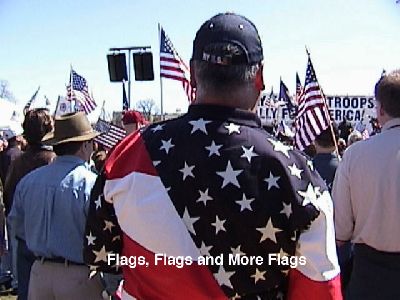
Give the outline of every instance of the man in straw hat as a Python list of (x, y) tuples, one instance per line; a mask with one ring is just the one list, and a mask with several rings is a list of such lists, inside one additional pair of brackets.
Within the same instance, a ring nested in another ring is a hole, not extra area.
[(25, 239), (28, 247), (38, 257), (32, 266), (28, 299), (101, 299), (102, 287), (98, 276), (89, 280), (89, 269), (83, 262), (82, 252), (84, 241), (84, 229), (89, 203), (89, 195), (95, 181), (96, 177), (87, 163), (93, 150), (92, 139), (100, 134), (93, 130), (85, 114), (80, 112), (65, 115), (55, 119), (55, 130), (43, 137), (43, 144), (52, 146), (57, 156), (52, 164), (36, 169), (24, 177), (17, 186), (14, 197), (14, 201), (10, 217), (16, 229), (17, 236)]

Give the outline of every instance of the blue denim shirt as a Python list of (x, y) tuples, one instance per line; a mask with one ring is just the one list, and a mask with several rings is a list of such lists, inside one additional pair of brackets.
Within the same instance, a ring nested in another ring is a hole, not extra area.
[(26, 240), (27, 246), (36, 256), (53, 257), (62, 257), (75, 262), (83, 263), (83, 249), (85, 225), (89, 206), (89, 198), (91, 190), (95, 182), (96, 176), (85, 161), (76, 156), (58, 156), (52, 164), (37, 169), (26, 175), (17, 185), (12, 209), (9, 216), (10, 221), (14, 227), (17, 237)]

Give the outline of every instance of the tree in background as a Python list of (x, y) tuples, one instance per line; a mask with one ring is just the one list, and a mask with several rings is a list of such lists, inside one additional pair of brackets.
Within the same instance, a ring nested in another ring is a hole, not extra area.
[(152, 99), (142, 99), (144, 100), (139, 100), (136, 104), (136, 106), (137, 110), (141, 112), (144, 117), (149, 121), (152, 121), (152, 117), (153, 115), (158, 113), (158, 108), (155, 104), (155, 101)]
[(12, 102), (15, 102), (15, 98), (13, 94), (10, 90), (8, 81), (1, 79), (0, 80), (0, 98), (2, 98)]

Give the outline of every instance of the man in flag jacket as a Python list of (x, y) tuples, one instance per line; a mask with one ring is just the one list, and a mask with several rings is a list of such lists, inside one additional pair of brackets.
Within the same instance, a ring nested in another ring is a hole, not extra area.
[[(244, 17), (230, 13), (216, 15), (204, 23), (199, 30), (194, 41), (191, 65), (191, 84), (196, 90), (196, 101), (189, 106), (188, 112), (179, 118), (154, 124), (135, 132), (118, 144), (106, 162), (104, 194), (97, 200), (100, 211), (102, 200), (113, 204), (122, 242), (122, 251), (116, 254), (109, 243), (105, 245), (100, 236), (91, 235), (90, 249), (94, 254), (92, 263), (117, 264), (122, 267), (124, 281), (122, 299), (341, 299), (339, 270), (335, 247), (332, 203), (326, 186), (309, 161), (299, 152), (279, 142), (262, 129), (260, 120), (253, 111), (264, 87), (263, 76), (263, 53), (260, 38), (254, 24)], [(103, 221), (103, 234), (112, 232), (117, 226), (115, 219), (112, 226)]]

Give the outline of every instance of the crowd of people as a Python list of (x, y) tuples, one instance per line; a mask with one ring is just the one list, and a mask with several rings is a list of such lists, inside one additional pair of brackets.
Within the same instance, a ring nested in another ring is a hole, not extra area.
[[(292, 148), (290, 138), (280, 132), (271, 135), (254, 112), (264, 86), (263, 48), (255, 25), (245, 17), (231, 13), (215, 15), (202, 25), (195, 36), (191, 64), (191, 84), (196, 92), (196, 99), (185, 114), (175, 119), (150, 124), (136, 111), (127, 111), (122, 119), (128, 136), (108, 152), (93, 141), (99, 134), (82, 111), (53, 118), (46, 109), (33, 109), (26, 112), (21, 131), (11, 130), (4, 131), (0, 143), (0, 169), (3, 205), (0, 223), (2, 229), (1, 268), (3, 273), (9, 272), (19, 299), (171, 299), (400, 299), (400, 291), (396, 284), (400, 274), (400, 239), (396, 232), (400, 224), (400, 71), (389, 72), (377, 82), (375, 89), (377, 118), (373, 120), (374, 132), (368, 139), (345, 120), (339, 125), (334, 124), (317, 136), (312, 146), (304, 153)], [(201, 263), (201, 257), (213, 257), (210, 263)]]

